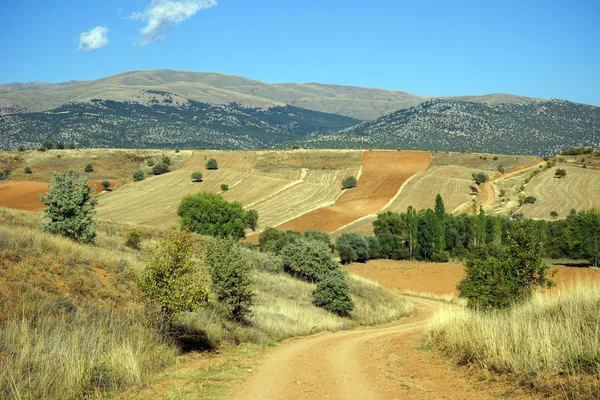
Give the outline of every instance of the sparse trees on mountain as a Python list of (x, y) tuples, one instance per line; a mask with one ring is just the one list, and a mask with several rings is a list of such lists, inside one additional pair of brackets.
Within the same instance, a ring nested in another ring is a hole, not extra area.
[(342, 263), (347, 264), (355, 261), (362, 262), (366, 262), (369, 257), (369, 253), (368, 244), (365, 238), (361, 235), (354, 232), (344, 233), (337, 238), (336, 243), (336, 247), (338, 250)]

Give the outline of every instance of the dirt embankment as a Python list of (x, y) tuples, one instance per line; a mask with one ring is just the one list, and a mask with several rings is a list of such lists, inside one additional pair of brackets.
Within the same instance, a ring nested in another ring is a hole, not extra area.
[(406, 151), (399, 152), (385, 151), (371, 151), (363, 153), (363, 168), (356, 188), (345, 191), (333, 206), (313, 211), (278, 226), (277, 228), (282, 230), (289, 229), (301, 231), (311, 228), (330, 233), (364, 216), (379, 212), (396, 194), (404, 182), (416, 173), (424, 170), (428, 167), (431, 157), (428, 152)]

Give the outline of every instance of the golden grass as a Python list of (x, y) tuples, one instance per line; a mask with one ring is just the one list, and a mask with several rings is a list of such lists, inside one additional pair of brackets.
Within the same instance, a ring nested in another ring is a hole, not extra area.
[(599, 398), (600, 386), (596, 378), (600, 371), (600, 286), (578, 285), (567, 290), (549, 295), (537, 294), (527, 303), (504, 312), (484, 313), (463, 308), (445, 309), (433, 317), (426, 333), (426, 342), (442, 350), (451, 356), (460, 364), (469, 364), (489, 371), (510, 374), (522, 384), (531, 385), (538, 390), (564, 394), (566, 398)]

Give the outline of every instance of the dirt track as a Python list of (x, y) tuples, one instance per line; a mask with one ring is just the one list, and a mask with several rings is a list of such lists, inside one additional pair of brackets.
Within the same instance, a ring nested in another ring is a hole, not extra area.
[(430, 162), (431, 156), (428, 152), (406, 151), (370, 151), (363, 154), (363, 169), (356, 188), (345, 191), (333, 206), (313, 211), (276, 227), (283, 230), (288, 229), (303, 231), (310, 228), (330, 233), (364, 216), (379, 212), (396, 194), (404, 182), (414, 174), (426, 169)]
[(495, 198), (495, 191), (493, 185), (494, 182), (500, 180), (504, 180), (512, 177), (523, 172), (535, 169), (542, 165), (546, 164), (543, 162), (534, 162), (536, 163), (519, 166), (513, 169), (509, 172), (504, 174), (499, 173), (491, 179), (483, 183), (480, 187), (480, 193), (478, 203), (481, 207), (485, 207), (493, 202)]
[(420, 334), (432, 312), (446, 306), (431, 300), (411, 298), (417, 307), (418, 315), (387, 326), (324, 334), (291, 341), (272, 350), (251, 377), (235, 390), (235, 399), (390, 399), (481, 399), (494, 398), (499, 391), (504, 392), (507, 388), (474, 387), (474, 382), (460, 375), (447, 364), (434, 358), (431, 354), (417, 350)]

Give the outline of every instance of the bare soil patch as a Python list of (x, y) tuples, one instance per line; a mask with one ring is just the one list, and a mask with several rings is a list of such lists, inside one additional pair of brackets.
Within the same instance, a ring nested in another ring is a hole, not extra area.
[(32, 211), (39, 211), (44, 209), (44, 205), (39, 198), (39, 194), (46, 194), (48, 191), (48, 184), (39, 182), (8, 181), (0, 184), (0, 206), (8, 208), (18, 209)]

